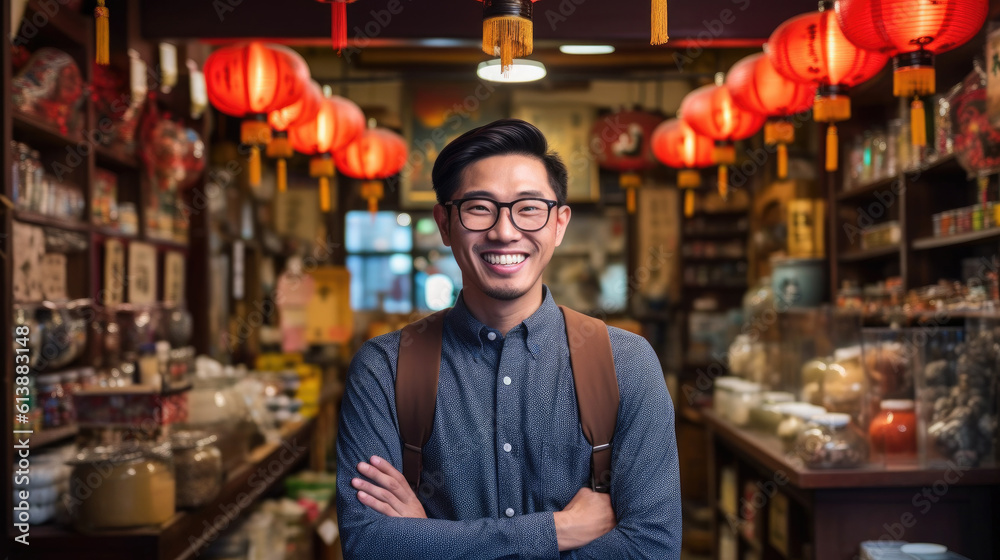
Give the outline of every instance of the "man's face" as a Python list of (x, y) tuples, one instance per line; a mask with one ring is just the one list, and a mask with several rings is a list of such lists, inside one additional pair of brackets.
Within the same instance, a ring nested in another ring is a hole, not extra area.
[[(499, 220), (490, 230), (478, 232), (470, 231), (460, 223), (458, 208), (452, 206), (450, 210), (438, 204), (433, 211), (445, 245), (451, 247), (457, 262), (463, 273), (464, 289), (478, 292), (497, 300), (512, 300), (525, 295), (541, 284), (542, 272), (550, 260), (555, 247), (561, 243), (571, 213), (568, 205), (549, 209), (548, 222), (540, 231), (524, 232), (514, 227), (508, 207), (500, 209)], [(537, 158), (520, 155), (501, 155), (485, 158), (465, 168), (460, 187), (453, 196), (452, 200), (467, 198), (487, 198), (503, 203), (525, 198), (557, 199), (549, 182), (544, 164)]]

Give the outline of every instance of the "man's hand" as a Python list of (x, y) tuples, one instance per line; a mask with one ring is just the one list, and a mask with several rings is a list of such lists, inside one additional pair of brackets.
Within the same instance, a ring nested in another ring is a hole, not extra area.
[(358, 491), (357, 495), (360, 502), (366, 506), (390, 517), (423, 518), (427, 517), (424, 509), (403, 475), (398, 471), (387, 461), (377, 456), (372, 456), (369, 463), (362, 462), (358, 464), (358, 472), (374, 482), (369, 482), (360, 478), (352, 478), (352, 486)]
[(559, 551), (573, 550), (584, 546), (607, 533), (615, 527), (617, 522), (611, 503), (609, 494), (595, 492), (589, 488), (582, 488), (562, 511), (553, 513), (554, 517)]

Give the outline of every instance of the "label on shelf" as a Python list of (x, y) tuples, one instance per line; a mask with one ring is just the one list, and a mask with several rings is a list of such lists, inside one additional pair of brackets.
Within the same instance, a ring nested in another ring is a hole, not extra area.
[(47, 253), (42, 258), (41, 264), (42, 286), (43, 294), (45, 299), (57, 301), (67, 299), (67, 263), (65, 254), (51, 253)]
[(103, 295), (103, 306), (112, 307), (121, 304), (124, 300), (124, 282), (125, 278), (124, 249), (122, 242), (116, 239), (109, 239), (105, 243), (104, 278), (102, 291)]
[(128, 257), (128, 273), (127, 277), (128, 293), (129, 303), (140, 304), (152, 303), (156, 301), (157, 287), (156, 252), (155, 247), (146, 243), (134, 242), (129, 244)]
[(165, 253), (164, 264), (164, 301), (172, 303), (181, 304), (185, 302), (185, 264), (184, 257), (180, 252), (174, 251), (169, 251)]

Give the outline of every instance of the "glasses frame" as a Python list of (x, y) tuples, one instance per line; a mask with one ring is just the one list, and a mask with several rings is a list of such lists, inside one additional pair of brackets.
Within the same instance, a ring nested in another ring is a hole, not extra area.
[[(546, 227), (551, 216), (552, 209), (564, 206), (557, 201), (533, 197), (527, 197), (504, 203), (485, 197), (471, 197), (469, 198), (454, 199), (443, 204), (448, 210), (450, 217), (450, 211), (453, 206), (457, 209), (460, 223), (466, 230), (473, 232), (484, 232), (492, 229), (498, 224), (503, 209), (507, 207), (513, 227), (519, 231), (526, 233), (532, 233), (540, 231)], [(471, 201), (489, 201), (496, 205), (497, 211), (494, 221), (489, 227), (482, 229), (472, 229), (465, 225), (461, 213), (461, 205)], [(525, 229), (517, 225), (516, 221), (513, 217), (513, 206), (524, 201), (535, 201), (547, 205), (547, 210), (545, 222), (539, 227), (535, 229)]]

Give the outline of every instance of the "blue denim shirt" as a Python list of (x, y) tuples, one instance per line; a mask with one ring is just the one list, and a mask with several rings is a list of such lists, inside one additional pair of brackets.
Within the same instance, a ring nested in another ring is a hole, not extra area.
[(609, 328), (621, 399), (613, 441), (611, 499), (618, 523), (616, 528), (583, 548), (559, 554), (552, 512), (564, 508), (580, 488), (588, 486), (591, 450), (581, 430), (563, 316), (546, 287), (542, 306), (504, 337), (472, 316), (461, 298), (444, 320), (442, 355), (433, 431), (423, 453), (423, 468), (418, 495), (430, 519), (389, 518), (359, 503), (350, 479), (358, 477), (357, 464), (377, 454), (401, 471), (402, 458), (394, 389), (400, 331), (368, 340), (351, 361), (337, 440), (338, 466), (337, 506), (343, 547), (346, 558), (440, 559), (463, 558), (654, 558), (658, 560), (679, 559), (681, 540), (681, 502), (673, 410), (657, 357), (646, 339), (616, 328)]

